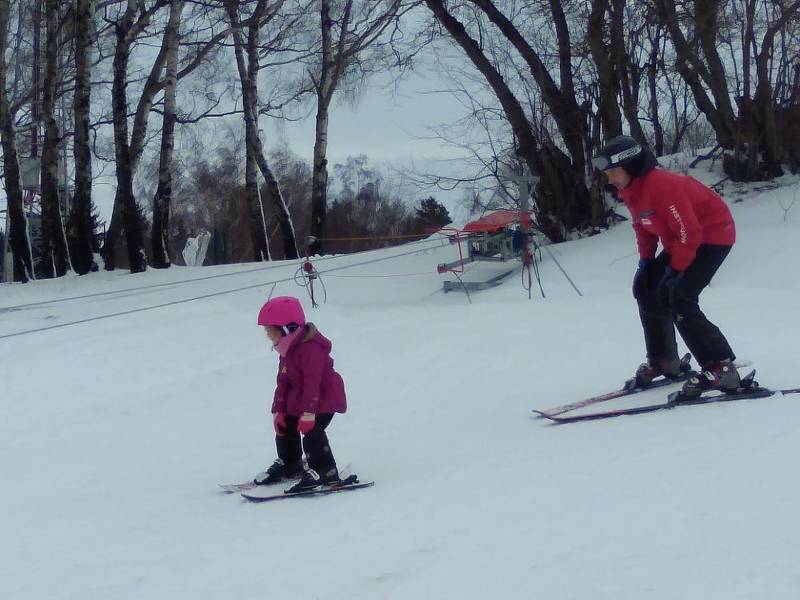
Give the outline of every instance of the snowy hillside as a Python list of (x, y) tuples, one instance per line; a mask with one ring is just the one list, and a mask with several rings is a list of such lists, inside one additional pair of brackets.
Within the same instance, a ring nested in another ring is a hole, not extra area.
[[(0, 287), (0, 463), (2, 467), (0, 598), (11, 600), (425, 599), (795, 599), (800, 597), (800, 483), (795, 475), (800, 448), (800, 396), (785, 396), (555, 427), (531, 417), (531, 411), (617, 388), (645, 356), (630, 282), (637, 260), (631, 227), (625, 222), (606, 234), (550, 247), (583, 296), (578, 295), (546, 252), (541, 267), (543, 292), (528, 300), (517, 274), (498, 288), (472, 294), (472, 305), (461, 292), (444, 294), (435, 264), (455, 259), (455, 247), (434, 240), (389, 250), (315, 261), (327, 286), (328, 302), (313, 310), (303, 289), (291, 282), (297, 263), (173, 269), (139, 274), (107, 273)], [(269, 411), (277, 360), (254, 319), (276, 279), (276, 294), (298, 294), (315, 324), (334, 342), (333, 355), (346, 383), (350, 409), (328, 429), (337, 461), (377, 485), (347, 494), (258, 505), (218, 493), (217, 483), (247, 480), (275, 458)], [(703, 307), (726, 334), (739, 357), (753, 361), (763, 386), (798, 387), (800, 182), (786, 177), (781, 188), (739, 195), (727, 188), (740, 239), (703, 298)], [(477, 278), (496, 267), (478, 265), (465, 278)], [(661, 399), (664, 392), (651, 391), (638, 400)]]

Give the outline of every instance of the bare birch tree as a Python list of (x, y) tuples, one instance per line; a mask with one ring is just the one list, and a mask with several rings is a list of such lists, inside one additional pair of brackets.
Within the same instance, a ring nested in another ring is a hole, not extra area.
[(73, 154), (75, 165), (75, 184), (68, 229), (68, 239), (73, 268), (81, 275), (96, 269), (93, 256), (94, 246), (93, 237), (94, 231), (92, 213), (92, 164), (90, 134), (91, 78), (91, 64), (93, 37), (94, 9), (94, 0), (75, 0), (75, 9), (73, 13), (74, 48), (75, 62), (75, 87), (73, 99), (73, 107), (75, 127)]
[(41, 254), (42, 258), (41, 271), (48, 277), (64, 276), (68, 267), (68, 257), (65, 226), (59, 189), (59, 174), (58, 147), (62, 137), (55, 117), (55, 103), (61, 79), (59, 75), (59, 0), (46, 0), (44, 13), (46, 26), (45, 72), (42, 93), (42, 116), (45, 128), (44, 142), (42, 147), (40, 179), (41, 183), (42, 223)]
[(7, 200), (9, 225), (9, 241), (13, 259), (13, 281), (26, 282), (33, 277), (33, 261), (28, 233), (27, 221), (24, 210), (22, 186), (16, 140), (16, 132), (14, 122), (15, 108), (11, 103), (8, 85), (6, 52), (9, 47), (9, 23), (11, 12), (11, 2), (4, 1), (0, 3), (0, 135), (2, 142), (4, 165), (4, 181)]
[[(161, 9), (171, 4), (172, 0), (155, 0), (148, 6), (141, 1), (128, 0), (126, 11), (110, 21), (114, 27), (116, 43), (114, 51), (112, 93), (112, 118), (114, 126), (114, 138), (116, 171), (118, 184), (110, 226), (106, 235), (103, 251), (107, 269), (114, 269), (116, 248), (120, 235), (124, 230), (132, 272), (146, 268), (146, 257), (143, 232), (144, 225), (140, 209), (133, 192), (133, 179), (145, 148), (150, 114), (154, 109), (157, 95), (165, 89), (166, 79), (163, 75), (167, 57), (168, 44), (163, 39), (158, 53), (152, 62), (147, 76), (143, 82), (133, 115), (132, 127), (128, 136), (128, 66), (132, 46), (146, 31), (154, 17)], [(208, 38), (194, 43), (180, 62), (176, 75), (176, 81), (186, 77), (198, 68), (230, 33), (229, 27), (217, 32), (212, 26)]]
[[(137, 147), (135, 137), (140, 134), (142, 139), (152, 103), (152, 95), (142, 93), (134, 122), (133, 140), (129, 140), (128, 115), (128, 67), (132, 44), (149, 24), (154, 14), (168, 4), (170, 0), (157, 0), (146, 7), (145, 1), (128, 0), (125, 9), (113, 22), (116, 41), (113, 62), (112, 99), (116, 176), (117, 186), (111, 223), (104, 242), (104, 253), (107, 269), (114, 269), (116, 246), (120, 233), (124, 232), (130, 269), (134, 273), (146, 270), (147, 260), (144, 246), (143, 231), (144, 226), (142, 214), (137, 204), (133, 189), (133, 177), (140, 152)], [(157, 57), (148, 82), (158, 77), (164, 59), (162, 51)]]
[(268, 0), (257, 0), (253, 5), (252, 13), (242, 20), (240, 10), (245, 3), (234, 0), (225, 0), (225, 5), (233, 32), (235, 57), (241, 85), (245, 130), (246, 155), (245, 172), (245, 186), (250, 210), (251, 232), (256, 260), (265, 260), (269, 256), (264, 205), (260, 196), (257, 177), (259, 170), (265, 181), (267, 195), (275, 209), (283, 240), (285, 258), (296, 258), (298, 254), (293, 223), (276, 178), (268, 164), (258, 130), (258, 76), (260, 65), (260, 36), (262, 27), (276, 17), (285, 0), (279, 0), (272, 5)]
[(153, 202), (152, 253), (152, 265), (157, 268), (165, 268), (170, 266), (171, 262), (168, 239), (170, 210), (172, 193), (172, 160), (174, 145), (174, 135), (176, 116), (176, 91), (178, 64), (178, 49), (180, 37), (180, 23), (184, 0), (171, 0), (170, 15), (164, 37), (164, 44), (166, 51), (166, 69), (164, 87), (164, 104), (158, 187)]
[(319, 0), (321, 42), (318, 65), (310, 73), (316, 96), (315, 140), (313, 158), (311, 217), (311, 235), (317, 238), (309, 250), (313, 253), (320, 253), (322, 249), (322, 239), (325, 235), (325, 221), (327, 206), (327, 188), (328, 184), (327, 155), (329, 115), (332, 100), (343, 77), (361, 61), (368, 60), (363, 56), (370, 47), (378, 44), (385, 32), (400, 17), (403, 0), (388, 0), (381, 2), (370, 0), (345, 0), (341, 3), (330, 0)]

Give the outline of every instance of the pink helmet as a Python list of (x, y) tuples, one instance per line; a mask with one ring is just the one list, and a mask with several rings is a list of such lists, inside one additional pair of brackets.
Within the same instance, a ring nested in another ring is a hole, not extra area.
[(290, 296), (279, 296), (272, 299), (265, 303), (261, 309), (258, 316), (258, 325), (263, 326), (269, 325), (279, 327), (283, 327), (293, 324), (300, 326), (305, 325), (306, 321), (303, 309), (298, 299)]

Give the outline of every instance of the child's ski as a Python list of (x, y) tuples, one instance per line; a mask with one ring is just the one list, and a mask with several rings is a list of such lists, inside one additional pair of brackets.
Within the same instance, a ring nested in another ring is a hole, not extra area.
[(265, 502), (296, 497), (318, 496), (364, 488), (373, 486), (375, 481), (360, 482), (356, 475), (351, 475), (339, 484), (293, 493), (284, 492), (262, 493), (258, 493), (255, 491), (245, 491), (241, 493), (242, 497), (251, 502)]
[(681, 376), (674, 378), (668, 378), (664, 377), (655, 380), (646, 386), (634, 387), (625, 387), (621, 389), (582, 400), (542, 410), (535, 409), (532, 411), (541, 417), (550, 418), (574, 410), (607, 401), (665, 386), (675, 383), (684, 381), (697, 373), (689, 369), (689, 364), (691, 355), (687, 353), (681, 360), (681, 368), (683, 372)]
[[(267, 484), (257, 484), (252, 480), (247, 482), (230, 484), (218, 484), (222, 492), (227, 494), (247, 491), (262, 488), (268, 488), (279, 483), (284, 483), (295, 482), (299, 480), (301, 476), (299, 473), (297, 476), (290, 478), (286, 478)], [(347, 479), (351, 469), (351, 464), (349, 463), (339, 470), (339, 474), (343, 479)]]
[(282, 480), (267, 484), (257, 484), (252, 480), (248, 482), (229, 484), (218, 484), (222, 492), (227, 494), (247, 491), (260, 488), (269, 488), (279, 483), (287, 483), (299, 480), (300, 476)]

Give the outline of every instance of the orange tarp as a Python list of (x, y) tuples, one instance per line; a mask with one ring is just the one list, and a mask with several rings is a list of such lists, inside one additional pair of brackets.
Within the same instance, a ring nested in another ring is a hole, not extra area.
[(520, 215), (519, 211), (505, 210), (499, 210), (487, 214), (477, 220), (469, 222), (464, 226), (463, 231), (471, 233), (481, 233), (494, 232), (506, 227), (518, 220)]

